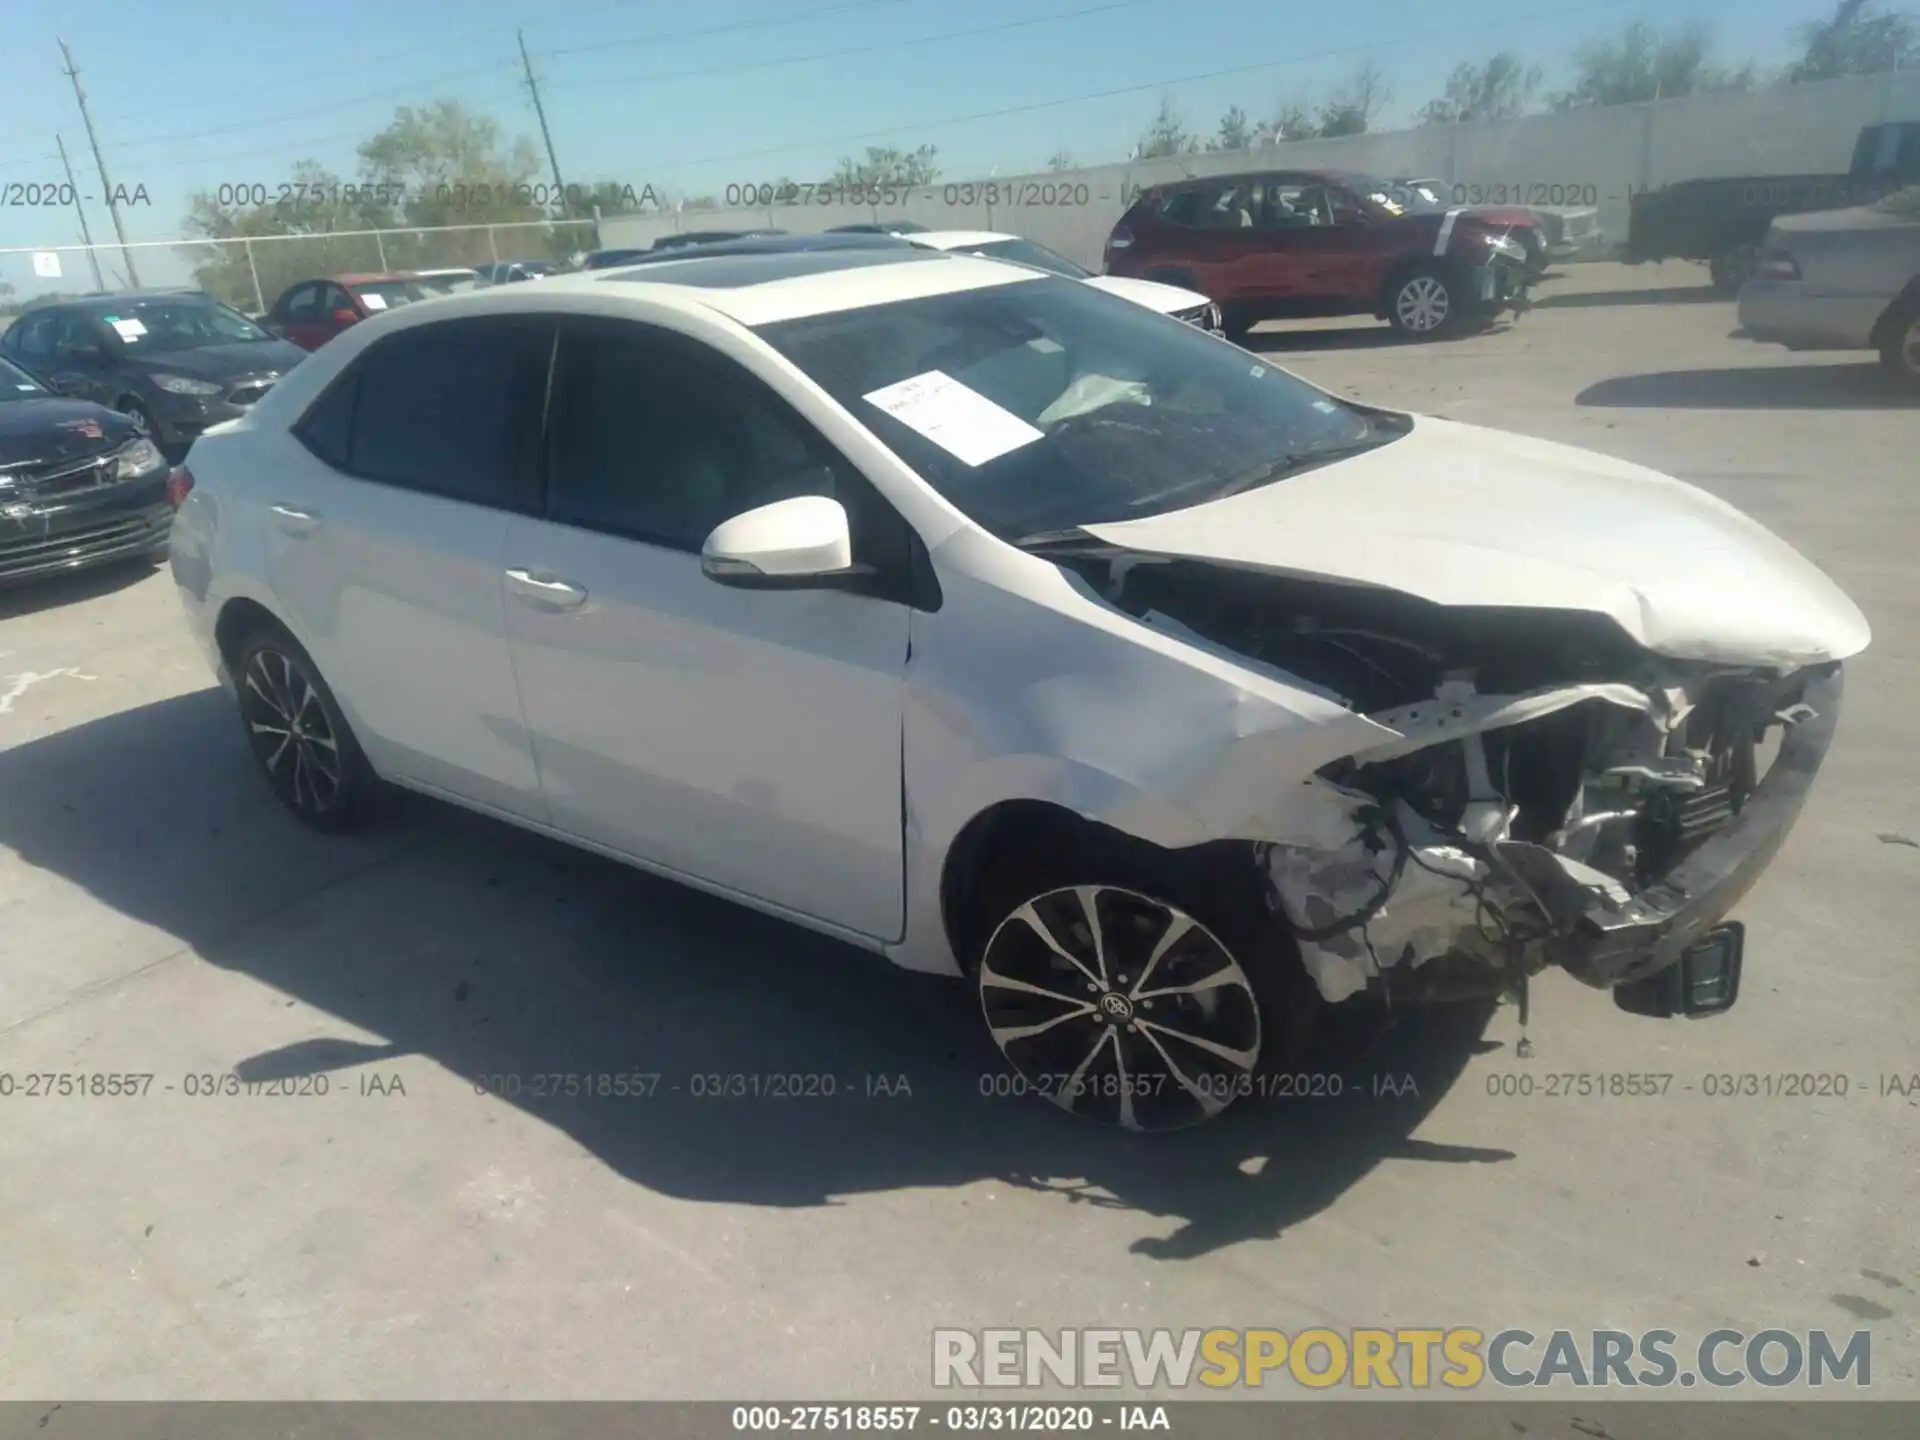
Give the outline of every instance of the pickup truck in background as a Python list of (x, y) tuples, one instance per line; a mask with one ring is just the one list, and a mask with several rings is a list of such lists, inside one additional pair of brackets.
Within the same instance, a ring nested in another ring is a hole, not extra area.
[(1752, 274), (1755, 257), (1773, 221), (1780, 216), (1868, 205), (1901, 188), (1920, 182), (1920, 121), (1868, 125), (1859, 133), (1850, 167), (1845, 173), (1724, 177), (1679, 182), (1632, 196), (1625, 258), (1631, 263), (1674, 258), (1707, 261), (1716, 288), (1733, 297)]
[(1790, 349), (1876, 350), (1888, 370), (1920, 395), (1920, 185), (1862, 207), (1781, 217), (1771, 227), (1756, 260), (1755, 273), (1739, 293), (1739, 321), (1746, 338), (1783, 345)]

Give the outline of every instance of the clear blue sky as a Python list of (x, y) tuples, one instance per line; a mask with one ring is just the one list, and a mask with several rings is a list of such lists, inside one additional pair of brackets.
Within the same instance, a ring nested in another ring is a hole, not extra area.
[[(276, 183), (303, 157), (352, 178), (356, 143), (385, 125), (397, 105), (452, 96), (498, 120), (508, 135), (539, 136), (519, 71), (514, 30), (525, 28), (565, 178), (719, 194), (730, 183), (828, 175), (839, 157), (871, 144), (936, 145), (947, 178), (1036, 170), (1058, 148), (1085, 162), (1122, 159), (1164, 94), (1204, 133), (1236, 102), (1257, 119), (1284, 97), (1323, 98), (1363, 58), (1385, 68), (1395, 93), (1381, 128), (1391, 128), (1439, 91), (1452, 65), (1508, 47), (1546, 65), (1550, 89), (1574, 44), (1644, 16), (1664, 26), (1699, 18), (1713, 23), (1722, 58), (1780, 62), (1797, 23), (1831, 10), (1830, 0), (1428, 0), (972, 0), (713, 0), (698, 6), (607, 0), (536, 6), (528, 0), (332, 0), (311, 4), (217, 0), (11, 0), (0, 52), (0, 184), (60, 180), (54, 134), (64, 137), (97, 242), (113, 235), (55, 35), (73, 47), (115, 188), (144, 186), (152, 203), (122, 210), (130, 240), (178, 237), (189, 194), (224, 183)], [(73, 211), (0, 204), (0, 246), (78, 243)], [(38, 288), (27, 257), (0, 255), (0, 277), (27, 294)]]

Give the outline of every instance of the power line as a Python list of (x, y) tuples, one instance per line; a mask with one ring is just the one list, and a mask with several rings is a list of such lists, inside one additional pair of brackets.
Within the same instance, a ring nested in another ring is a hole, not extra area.
[[(931, 129), (1015, 116), (1189, 84), (1250, 74), (1305, 62), (1378, 52), (1382, 42), (1374, 41), (1204, 72), (1196, 73), (1054, 99), (867, 131), (825, 136), (781, 146), (704, 157), (661, 167), (668, 172), (715, 164), (781, 155), (818, 147), (887, 139)], [(1475, 26), (1452, 25), (1423, 34), (1394, 37), (1395, 46), (1454, 38), (1478, 30), (1508, 30), (1517, 19), (1555, 18), (1624, 8), (1617, 3), (1586, 4), (1553, 11), (1529, 10), (1524, 16), (1500, 18)]]
[(598, 53), (607, 49), (713, 37), (749, 29), (759, 29), (774, 24), (896, 7), (915, 0), (845, 0), (841, 3), (794, 13), (790, 16), (772, 17), (752, 22), (739, 22), (688, 30), (663, 32), (536, 52), (548, 58), (558, 58), (577, 54)]
[[(80, 82), (78, 69), (64, 39), (56, 37), (65, 63), (65, 73), (71, 81), (106, 196), (106, 204), (120, 243), (122, 260), (133, 283), (136, 287), (139, 283), (127, 245), (127, 240), (119, 209), (105, 165), (87, 106), (87, 98)], [(62, 144), (61, 150), (64, 161), (64, 148)]]
[[(966, 29), (822, 51), (804, 55), (783, 55), (771, 59), (716, 66), (598, 77), (566, 87), (566, 91), (610, 84), (634, 85), (763, 70), (940, 43), (1027, 28), (1157, 3), (1161, 0), (1107, 0), (1103, 3), (1068, 11)], [(147, 171), (193, 168), (285, 150), (279, 145), (147, 166)], [(320, 144), (365, 138), (362, 130), (307, 141), (303, 148), (314, 148)], [(147, 144), (196, 136), (154, 137), (136, 143)], [(870, 8), (877, 0), (861, 0)]]
[[(785, 14), (765, 15), (723, 26), (684, 31), (659, 32), (653, 35), (606, 42), (612, 45), (660, 43), (764, 27), (806, 19), (906, 4), (916, 0), (844, 0), (838, 3)], [(411, 46), (358, 62), (351, 71), (302, 73), (302, 81), (325, 83), (330, 77), (361, 76), (368, 69), (431, 51), (444, 52), (443, 40)], [(646, 4), (649, 0), (621, 0), (617, 3), (579, 11), (570, 11), (564, 18), (568, 20), (589, 19)], [(232, 99), (257, 94), (285, 94), (284, 83), (223, 92), (223, 98)], [(477, 72), (471, 69), (434, 72), (416, 83), (415, 89)], [(105, 116), (102, 124), (120, 120), (150, 120), (150, 111)], [(546, 54), (564, 54), (603, 48), (595, 45)], [(492, 68), (496, 65), (512, 65), (508, 60), (477, 68)]]
[(523, 32), (516, 31), (516, 36), (525, 73), (525, 82), (532, 100), (552, 170), (556, 195), (564, 197), (566, 193), (559, 164), (530, 59), (525, 44)]
[[(504, 59), (431, 73), (406, 84), (382, 87), (295, 110), (254, 118), (245, 122), (192, 131), (145, 135), (113, 146), (118, 151), (176, 144), (236, 133), (251, 133), (266, 127), (352, 110), (376, 101), (419, 96), (425, 90), (441, 84), (520, 68), (519, 61)], [(782, 16), (671, 31), (661, 31), (556, 50), (532, 52), (544, 58), (554, 58), (620, 48), (716, 37), (775, 24), (897, 7), (917, 0), (841, 0), (837, 3)]]
[(1162, 0), (1111, 0), (1074, 10), (979, 27), (842, 48), (805, 55), (784, 55), (772, 59), (681, 70), (597, 77), (568, 85), (568, 92), (602, 85), (654, 83), (754, 71), (875, 53), (999, 33), (1158, 3)]
[(56, 141), (69, 189), (73, 193), (74, 206), (79, 223), (82, 238), (92, 270), (96, 290), (105, 290), (97, 253), (94, 248), (84, 208), (65, 149), (63, 137), (56, 133)]

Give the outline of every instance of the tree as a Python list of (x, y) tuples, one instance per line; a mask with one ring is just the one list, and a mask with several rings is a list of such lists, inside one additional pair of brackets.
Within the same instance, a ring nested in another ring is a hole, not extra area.
[(1054, 152), (1048, 159), (1046, 163), (1048, 170), (1057, 172), (1071, 170), (1077, 168), (1077, 163), (1071, 153), (1063, 148)]
[(1225, 114), (1219, 123), (1216, 137), (1207, 142), (1207, 149), (1211, 151), (1240, 151), (1250, 149), (1255, 139), (1255, 130), (1241, 106), (1233, 105)]
[(1464, 62), (1455, 67), (1447, 82), (1443, 95), (1427, 103), (1419, 113), (1424, 123), (1433, 124), (1510, 119), (1522, 114), (1542, 81), (1542, 68), (1537, 65), (1527, 66), (1511, 51), (1500, 51), (1479, 64)]
[(1751, 60), (1731, 72), (1709, 65), (1710, 31), (1699, 23), (1664, 33), (1655, 32), (1645, 21), (1634, 21), (1613, 39), (1588, 41), (1574, 52), (1575, 84), (1551, 98), (1550, 105), (1558, 111), (1584, 106), (1628, 104), (1707, 92), (1748, 89), (1755, 83), (1755, 67)]
[(1391, 89), (1377, 63), (1370, 59), (1360, 65), (1342, 88), (1319, 109), (1318, 134), (1324, 139), (1365, 133), (1391, 98)]
[(864, 161), (857, 162), (851, 157), (841, 157), (831, 183), (836, 188), (910, 187), (930, 184), (940, 172), (935, 162), (937, 147), (928, 144), (911, 151), (882, 147), (867, 147)]
[[(285, 181), (226, 193), (202, 191), (191, 197), (185, 227), (190, 235), (235, 243), (190, 245), (196, 282), (210, 293), (249, 310), (254, 307), (257, 276), (260, 300), (269, 305), (289, 284), (332, 273), (484, 264), (496, 258), (565, 258), (582, 238), (578, 229), (558, 230), (545, 224), (553, 185), (543, 181), (538, 153), (524, 136), (508, 143), (493, 120), (467, 112), (457, 101), (441, 100), (422, 107), (401, 106), (388, 125), (359, 146), (359, 175), (347, 181), (312, 159), (295, 164)], [(423, 227), (514, 223), (530, 228), (491, 236), (484, 227), (429, 236), (410, 232)], [(377, 236), (342, 232), (379, 231)]]
[(1131, 158), (1142, 161), (1193, 153), (1200, 149), (1200, 141), (1185, 130), (1184, 119), (1170, 97), (1163, 97), (1156, 114), (1137, 143)]
[(1876, 12), (1872, 0), (1838, 0), (1833, 15), (1827, 20), (1807, 23), (1798, 28), (1797, 35), (1804, 47), (1803, 57), (1790, 68), (1787, 78), (1794, 83), (1824, 80), (1849, 75), (1881, 73), (1920, 64), (1920, 26), (1911, 14)]
[(1318, 132), (1317, 126), (1309, 109), (1305, 104), (1295, 100), (1282, 100), (1276, 106), (1272, 117), (1256, 127), (1256, 142), (1265, 145), (1315, 138)]

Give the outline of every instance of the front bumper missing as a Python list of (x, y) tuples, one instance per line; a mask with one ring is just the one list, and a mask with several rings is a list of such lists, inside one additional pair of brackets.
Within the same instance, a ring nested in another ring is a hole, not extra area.
[[(1571, 928), (1544, 941), (1549, 960), (1591, 987), (1612, 988), (1667, 971), (1744, 897), (1777, 854), (1798, 817), (1835, 734), (1843, 688), (1842, 668), (1836, 664), (1811, 672), (1801, 697), (1813, 714), (1789, 727), (1772, 766), (1731, 822), (1693, 851), (1658, 881), (1617, 907), (1583, 894), (1578, 919)], [(1523, 861), (1515, 867), (1531, 880), (1547, 873), (1535, 862)], [(1494, 848), (1511, 862), (1526, 848), (1504, 843)]]
[[(1481, 734), (1539, 720), (1580, 703), (1599, 700), (1626, 711), (1654, 705), (1654, 695), (1613, 683), (1572, 686), (1521, 697), (1440, 690), (1431, 703), (1373, 717), (1403, 739), (1361, 755), (1362, 768), (1306, 792), (1312, 799), (1291, 830), (1259, 848), (1272, 906), (1285, 917), (1307, 970), (1329, 1004), (1368, 989), (1413, 1000), (1495, 993), (1555, 965), (1592, 987), (1615, 990), (1621, 1007), (1641, 1013), (1706, 1014), (1728, 1007), (1737, 988), (1738, 943), (1719, 924), (1774, 858), (1796, 820), (1835, 733), (1842, 690), (1840, 665), (1829, 664), (1765, 683), (1729, 723), (1783, 731), (1774, 761), (1756, 782), (1749, 767), (1741, 792), (1703, 790), (1692, 836), (1683, 819), (1672, 839), (1676, 857), (1637, 891), (1580, 858), (1589, 851), (1511, 839), (1517, 808), (1504, 799), (1469, 805), (1455, 828), (1441, 829), (1391, 792), (1360, 789), (1367, 766), (1421, 753), (1447, 732), (1460, 738), (1470, 794), (1492, 794)], [(1647, 715), (1665, 746), (1674, 720)], [(1632, 821), (1632, 811), (1596, 815), (1607, 822)], [(1683, 962), (1683, 974), (1655, 981)], [(1634, 754), (1634, 742), (1607, 764)]]

